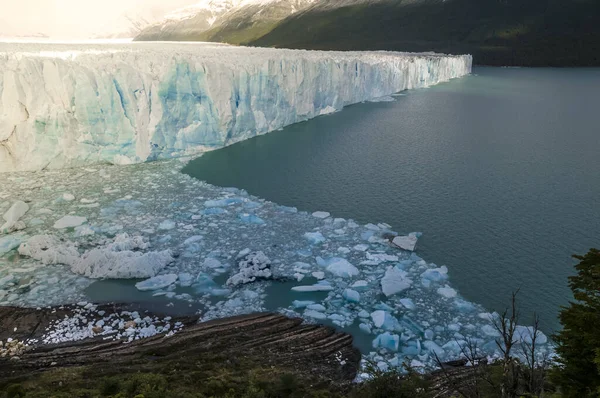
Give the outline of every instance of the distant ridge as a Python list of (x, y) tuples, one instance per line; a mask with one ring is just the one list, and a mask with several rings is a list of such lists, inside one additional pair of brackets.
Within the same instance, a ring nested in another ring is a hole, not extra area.
[(429, 51), (473, 54), (475, 63), (492, 65), (547, 66), (600, 66), (600, 1), (595, 0), (279, 0), (237, 0), (238, 4), (218, 16), (209, 27), (201, 24), (201, 12), (194, 17), (176, 21), (166, 21), (142, 31), (136, 40), (220, 41), (235, 44), (259, 46), (329, 50), (376, 50)]

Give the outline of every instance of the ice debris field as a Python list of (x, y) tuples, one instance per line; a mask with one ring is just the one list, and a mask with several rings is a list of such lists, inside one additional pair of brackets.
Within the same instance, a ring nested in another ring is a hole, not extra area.
[[(306, 213), (257, 198), (235, 188), (219, 188), (180, 173), (183, 164), (180, 159), (126, 166), (99, 165), (86, 168), (0, 174), (0, 214), (4, 215), (0, 245), (0, 305), (43, 306), (90, 301), (88, 293), (98, 283), (101, 289), (107, 278), (127, 279), (123, 286), (137, 292), (136, 302), (159, 300), (165, 310), (178, 305), (192, 306), (200, 312), (202, 320), (258, 311), (270, 310), (336, 326), (350, 332), (365, 355), (383, 368), (409, 361), (414, 367), (434, 367), (434, 353), (445, 361), (459, 357), (461, 346), (472, 339), (489, 355), (497, 355), (497, 334), (491, 322), (494, 316), (478, 305), (464, 300), (449, 282), (449, 269), (429, 263), (411, 251), (420, 234), (397, 234), (385, 223), (363, 225), (325, 212)], [(154, 325), (151, 321), (133, 329), (120, 324), (146, 319), (99, 319), (89, 322), (69, 320), (47, 334), (48, 341), (63, 341), (100, 332), (108, 337), (116, 334), (127, 339), (165, 329), (165, 322)], [(517, 334), (530, 340), (531, 329), (519, 326)], [(537, 343), (546, 343), (546, 336), (540, 335)]]
[(196, 154), (221, 147), (295, 123), (340, 110), (347, 105), (388, 96), (406, 89), (425, 87), (470, 73), (472, 56), (386, 52), (327, 52), (252, 48), (203, 43), (42, 44), (0, 43), (0, 171), (19, 171), (80, 166), (102, 162), (125, 164)]
[[(48, 344), (99, 335), (129, 341), (158, 333), (171, 333), (182, 326), (132, 313), (101, 315), (90, 302), (116, 301), (160, 304), (162, 311), (198, 311), (202, 320), (260, 311), (276, 311), (335, 326), (351, 333), (365, 356), (384, 368), (408, 362), (416, 369), (435, 366), (434, 356), (447, 361), (458, 357), (467, 341), (474, 342), (488, 355), (498, 355), (494, 316), (478, 305), (464, 300), (449, 282), (449, 269), (422, 260), (414, 251), (420, 235), (406, 231), (399, 235), (384, 223), (362, 225), (322, 211), (308, 213), (253, 197), (238, 189), (211, 186), (181, 173), (181, 160), (135, 163), (188, 156), (217, 148), (340, 109), (350, 104), (383, 98), (406, 89), (424, 87), (470, 73), (472, 57), (388, 52), (322, 52), (243, 48), (215, 44), (149, 43), (110, 45), (4, 44), (0, 44), (0, 172), (0, 268), (0, 305), (41, 307), (78, 303), (83, 307), (71, 317), (52, 325), (42, 340)], [(518, 339), (531, 340), (531, 328), (518, 327)], [(23, 344), (11, 342), (3, 352), (20, 353)], [(541, 334), (538, 339), (544, 352), (547, 338)]]

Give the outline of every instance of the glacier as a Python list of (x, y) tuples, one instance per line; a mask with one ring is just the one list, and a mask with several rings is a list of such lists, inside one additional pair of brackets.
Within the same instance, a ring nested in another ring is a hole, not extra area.
[(393, 52), (327, 52), (241, 47), (210, 43), (136, 43), (98, 44), (0, 43), (0, 171), (30, 171), (71, 167), (102, 163), (127, 164), (194, 155), (279, 129), (285, 126), (339, 110), (347, 105), (384, 97), (408, 89), (425, 87), (471, 73), (472, 56), (454, 56), (430, 53), (416, 54)]

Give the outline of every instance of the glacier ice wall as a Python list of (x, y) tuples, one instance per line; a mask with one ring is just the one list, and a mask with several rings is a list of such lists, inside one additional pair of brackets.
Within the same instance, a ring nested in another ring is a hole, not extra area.
[(33, 170), (68, 167), (101, 162), (124, 164), (196, 154), (218, 148), (298, 122), (338, 110), (347, 105), (388, 95), (402, 90), (427, 86), (470, 73), (472, 57), (390, 52), (326, 52), (249, 48), (201, 43), (139, 43), (94, 45), (88, 44), (16, 44), (0, 43), (0, 171)]

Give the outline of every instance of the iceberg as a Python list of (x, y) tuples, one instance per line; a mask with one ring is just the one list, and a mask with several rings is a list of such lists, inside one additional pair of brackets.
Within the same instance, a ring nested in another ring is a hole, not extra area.
[(385, 295), (389, 297), (390, 296), (398, 293), (409, 288), (413, 281), (408, 277), (408, 273), (402, 270), (397, 267), (388, 267), (383, 278), (382, 277), (381, 284), (382, 290)]
[(153, 277), (143, 281), (136, 283), (135, 287), (141, 291), (148, 291), (157, 290), (168, 287), (176, 282), (179, 276), (175, 274), (167, 274)]
[(407, 89), (425, 87), (471, 73), (472, 57), (428, 53), (416, 54), (393, 52), (324, 52), (227, 46), (206, 43), (36, 44), (1, 43), (0, 48), (0, 171), (15, 171), (52, 169), (101, 163), (128, 164), (197, 154), (280, 129), (285, 126), (339, 110), (348, 105), (386, 96)]
[(387, 349), (391, 351), (398, 351), (400, 338), (397, 334), (390, 334), (389, 332), (385, 332), (384, 334), (378, 335), (372, 344), (374, 348), (382, 348)]
[(56, 221), (53, 227), (56, 229), (60, 229), (77, 227), (81, 225), (87, 221), (86, 217), (75, 216), (67, 215), (69, 216), (65, 216), (60, 219)]
[(14, 203), (6, 212), (3, 216), (5, 222), (0, 228), (0, 233), (8, 233), (17, 230), (25, 229), (25, 224), (18, 220), (25, 215), (29, 211), (29, 206), (24, 202), (19, 200)]
[(252, 283), (258, 279), (267, 279), (272, 278), (271, 261), (263, 252), (259, 251), (257, 252), (249, 253), (244, 259), (239, 262), (239, 272), (228, 279), (226, 283), (227, 285), (236, 286), (242, 284)]

